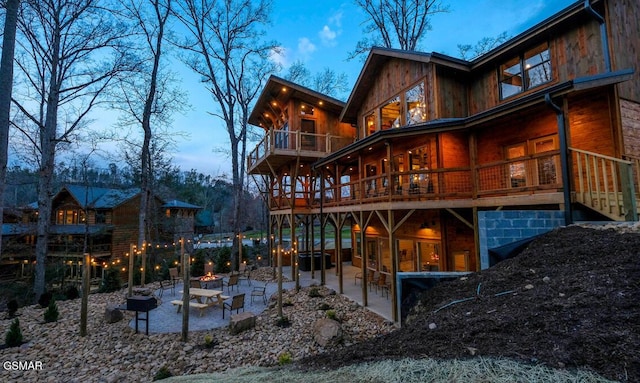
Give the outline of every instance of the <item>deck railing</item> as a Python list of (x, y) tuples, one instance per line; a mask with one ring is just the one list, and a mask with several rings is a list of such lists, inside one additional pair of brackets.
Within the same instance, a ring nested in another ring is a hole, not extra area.
[(574, 179), (574, 186), (576, 201), (597, 211), (606, 216), (615, 220), (637, 220), (637, 207), (634, 183), (634, 175), (633, 162), (577, 149), (569, 148), (572, 156)]
[[(335, 206), (384, 201), (434, 200), (485, 197), (515, 193), (543, 191), (562, 189), (559, 162), (559, 154), (555, 152), (542, 154), (517, 159), (486, 164), (477, 167), (473, 170), (469, 167), (393, 172), (335, 185), (325, 189), (324, 203), (327, 206)], [(477, 188), (473, 187), (476, 182)]]
[(320, 154), (326, 154), (334, 152), (348, 145), (353, 142), (353, 138), (339, 136), (328, 134), (306, 133), (299, 131), (287, 131), (271, 129), (248, 155), (248, 168), (250, 169), (269, 155), (277, 152), (283, 154), (299, 155), (303, 152), (314, 152)]

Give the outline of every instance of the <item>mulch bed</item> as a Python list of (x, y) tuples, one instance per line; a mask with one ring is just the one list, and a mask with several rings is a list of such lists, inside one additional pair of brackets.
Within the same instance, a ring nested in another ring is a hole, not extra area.
[[(622, 233), (612, 229), (600, 230), (575, 226), (555, 230), (535, 240), (518, 256), (469, 277), (441, 283), (423, 295), (407, 323), (392, 333), (355, 346), (303, 360), (298, 364), (304, 368), (336, 368), (348, 364), (386, 359), (432, 357), (437, 359), (484, 357), (501, 357), (557, 368), (578, 368), (590, 370), (610, 379), (632, 382), (640, 381), (640, 233)], [(466, 298), (472, 299), (453, 303)]]

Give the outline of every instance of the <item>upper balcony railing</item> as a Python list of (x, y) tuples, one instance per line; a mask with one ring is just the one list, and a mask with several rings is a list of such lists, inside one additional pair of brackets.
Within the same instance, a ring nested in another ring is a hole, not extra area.
[(352, 143), (354, 139), (349, 137), (345, 137), (328, 134), (305, 133), (300, 131), (277, 130), (271, 129), (249, 154), (247, 163), (249, 170), (269, 155), (274, 154), (287, 155), (314, 154), (319, 157), (336, 151)]
[[(479, 166), (473, 170), (469, 167), (448, 168), (402, 172), (394, 172), (336, 185), (325, 189), (324, 206), (336, 206), (385, 201), (438, 200), (499, 196), (527, 192), (543, 191), (562, 188), (559, 161), (559, 155), (556, 151), (517, 159), (496, 162)], [(474, 178), (477, 185), (474, 189)], [(471, 176), (475, 171), (475, 177)]]

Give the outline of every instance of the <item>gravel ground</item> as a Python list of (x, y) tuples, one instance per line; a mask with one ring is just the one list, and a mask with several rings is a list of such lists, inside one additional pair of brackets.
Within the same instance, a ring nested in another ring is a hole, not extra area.
[[(395, 327), (375, 314), (324, 287), (317, 287), (321, 297), (310, 298), (308, 287), (296, 292), (292, 290), (284, 292), (283, 299), (288, 305), (283, 308), (284, 315), (289, 318), (291, 326), (283, 328), (276, 326), (277, 310), (273, 302), (269, 301), (269, 307), (257, 317), (256, 328), (234, 336), (224, 327), (201, 331), (190, 331), (188, 342), (182, 342), (180, 333), (152, 333), (147, 337), (143, 331), (136, 334), (129, 324), (134, 313), (124, 312), (125, 320), (111, 324), (104, 323), (104, 313), (106, 306), (124, 302), (124, 291), (107, 294), (92, 294), (89, 298), (88, 335), (80, 338), (80, 299), (58, 302), (60, 317), (57, 322), (43, 323), (44, 310), (37, 305), (20, 308), (17, 313), (25, 343), (18, 347), (0, 349), (0, 359), (4, 362), (30, 362), (43, 368), (23, 371), (0, 370), (0, 382), (149, 382), (163, 366), (174, 375), (220, 372), (232, 368), (246, 366), (276, 366), (282, 353), (287, 353), (295, 360), (331, 350), (320, 346), (313, 340), (312, 327), (318, 319), (326, 317), (326, 311), (317, 308), (324, 303), (333, 309), (341, 320), (345, 341), (336, 348), (345, 347), (392, 331)], [(13, 319), (5, 318), (0, 321), (0, 332), (6, 334)], [(205, 348), (205, 336), (211, 336), (213, 347)]]

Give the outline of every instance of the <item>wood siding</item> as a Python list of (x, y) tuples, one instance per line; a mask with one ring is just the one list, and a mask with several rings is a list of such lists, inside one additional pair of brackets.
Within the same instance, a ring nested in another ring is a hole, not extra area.
[(609, 100), (610, 92), (592, 92), (569, 98), (568, 135), (569, 146), (576, 148), (609, 156), (616, 156), (616, 147), (614, 139), (613, 125), (609, 105)]
[[(389, 60), (379, 73), (376, 81), (374, 81), (366, 98), (362, 101), (358, 115), (358, 126), (362, 126), (364, 117), (366, 115), (376, 108), (382, 105), (394, 96), (407, 89), (414, 84), (428, 75), (433, 65), (425, 63), (408, 60), (403, 60), (394, 58)], [(427, 98), (430, 95), (427, 90)], [(430, 88), (429, 83), (426, 88)]]
[(437, 115), (430, 117), (434, 119), (441, 118), (455, 118), (466, 117), (468, 113), (467, 96), (466, 92), (467, 86), (466, 74), (444, 68), (438, 68), (437, 73), (437, 81), (435, 85), (437, 88)]
[(549, 107), (541, 106), (527, 113), (522, 113), (484, 125), (477, 133), (477, 140), (478, 164), (483, 164), (504, 160), (504, 147), (523, 142), (532, 139), (546, 136), (558, 133), (556, 117)]
[(640, 2), (637, 0), (619, 0), (615, 1), (607, 1), (607, 14), (610, 50), (612, 53), (612, 62), (613, 70), (618, 70), (634, 68), (633, 80), (622, 83), (618, 85), (619, 97), (638, 102), (640, 102), (640, 68), (639, 64), (640, 52)]

